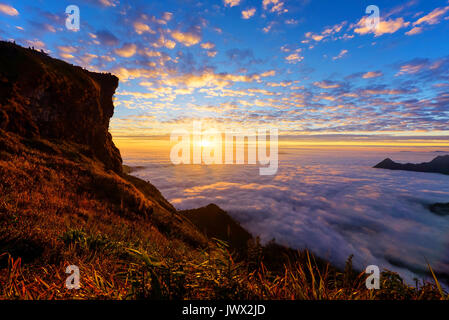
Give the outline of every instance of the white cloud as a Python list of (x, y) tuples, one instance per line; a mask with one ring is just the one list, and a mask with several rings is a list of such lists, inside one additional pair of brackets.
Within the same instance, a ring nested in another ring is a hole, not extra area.
[(441, 20), (444, 14), (449, 11), (449, 6), (447, 6), (443, 8), (437, 8), (433, 10), (433, 11), (417, 20), (417, 21), (413, 23), (413, 27), (421, 24), (427, 24), (431, 25), (438, 24)]
[(332, 58), (333, 60), (337, 60), (343, 58), (348, 52), (348, 50), (344, 49), (342, 49), (338, 55)]
[(195, 45), (201, 41), (201, 36), (195, 33), (189, 32), (174, 31), (170, 34), (175, 40), (183, 44), (188, 47), (191, 46)]
[[(426, 259), (440, 271), (449, 272), (449, 263), (447, 255), (447, 231), (449, 227), (449, 219), (434, 215), (425, 208), (429, 203), (446, 202), (449, 196), (449, 181), (441, 176), (408, 172), (392, 171), (370, 168), (386, 156), (377, 150), (364, 152), (358, 157), (357, 152), (323, 149), (316, 151), (288, 148), (280, 165), (277, 176), (266, 178), (259, 176), (254, 166), (234, 166), (233, 170), (216, 170), (212, 176), (204, 173), (214, 168), (202, 169), (193, 174), (190, 167), (179, 167), (175, 170), (164, 162), (158, 162), (143, 170), (136, 171), (136, 175), (145, 180), (150, 179), (178, 209), (198, 208), (213, 202), (221, 207), (255, 235), (259, 235), (264, 242), (274, 238), (279, 242), (299, 249), (308, 248), (314, 253), (328, 260), (342, 268), (349, 255), (354, 254), (354, 266), (362, 271), (369, 263), (398, 272), (411, 284), (415, 275), (410, 269), (427, 271)], [(403, 162), (430, 161), (433, 157), (423, 152), (412, 152), (408, 153), (389, 151), (396, 160)], [(142, 162), (132, 159), (135, 165), (148, 163), (142, 156)], [(180, 182), (179, 175), (185, 177)], [(330, 158), (338, 160), (330, 162)]]
[(241, 0), (224, 0), (224, 5), (226, 6), (233, 7), (239, 5)]
[(15, 16), (19, 15), (19, 12), (15, 8), (11, 6), (6, 4), (1, 4), (0, 2), (0, 12), (7, 15), (11, 16)]
[(242, 11), (242, 18), (245, 19), (250, 19), (255, 14), (256, 10), (255, 8), (250, 8), (252, 9), (249, 9)]
[(422, 27), (415, 27), (404, 34), (409, 35), (414, 35), (422, 33), (423, 30)]
[(301, 61), (305, 58), (302, 56), (301, 57), (298, 53), (294, 53), (289, 55), (284, 59), (289, 63), (296, 63)]
[(120, 56), (123, 57), (127, 58), (131, 57), (136, 53), (137, 47), (135, 44), (129, 43), (128, 44), (124, 44), (121, 48), (115, 49), (115, 53)]
[(155, 34), (156, 32), (150, 28), (147, 24), (137, 21), (136, 21), (133, 26), (136, 33), (140, 35), (144, 33), (148, 33)]
[(382, 72), (378, 71), (369, 71), (371, 72), (366, 72), (362, 77), (363, 79), (367, 79), (379, 77), (383, 75)]
[(266, 10), (267, 10), (270, 5), (271, 7), (270, 12), (274, 12), (279, 14), (288, 12), (288, 10), (284, 8), (284, 2), (283, 2), (279, 0), (263, 0), (262, 4), (265, 11)]

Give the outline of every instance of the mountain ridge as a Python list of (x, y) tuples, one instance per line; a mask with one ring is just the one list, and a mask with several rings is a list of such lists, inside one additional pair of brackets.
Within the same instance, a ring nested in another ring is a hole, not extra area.
[(403, 164), (395, 162), (389, 158), (385, 159), (372, 168), (378, 168), (392, 170), (398, 170), (420, 172), (437, 173), (449, 175), (449, 155), (445, 155), (443, 156), (438, 156), (431, 161), (417, 164), (409, 163)]

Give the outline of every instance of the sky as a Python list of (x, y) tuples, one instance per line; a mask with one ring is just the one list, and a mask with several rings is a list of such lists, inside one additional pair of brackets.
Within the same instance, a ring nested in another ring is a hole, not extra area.
[[(154, 1), (94, 0), (53, 1), (27, 0), (10, 1), (0, 0), (0, 38), (44, 50), (52, 56), (93, 71), (113, 73), (119, 77), (120, 84), (115, 96), (115, 113), (109, 127), (114, 138), (131, 137), (165, 136), (178, 127), (190, 129), (194, 120), (201, 120), (207, 126), (223, 130), (227, 128), (278, 128), (280, 135), (292, 140), (340, 143), (402, 143), (448, 145), (449, 95), (449, 1), (417, 0), (406, 1), (248, 0), (176, 0)], [(70, 4), (80, 8), (80, 29), (76, 31), (66, 29), (66, 8)], [(377, 5), (381, 16), (377, 28), (368, 28), (365, 23), (371, 14), (365, 11), (368, 5)]]

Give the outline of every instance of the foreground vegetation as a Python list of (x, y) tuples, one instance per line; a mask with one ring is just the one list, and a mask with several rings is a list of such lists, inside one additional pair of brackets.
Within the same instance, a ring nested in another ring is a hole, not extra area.
[[(184, 216), (173, 208), (152, 185), (134, 177), (105, 170), (102, 164), (80, 146), (61, 142), (24, 138), (2, 131), (0, 139), (0, 299), (447, 299), (446, 295), (437, 283), (417, 283), (415, 287), (407, 286), (397, 274), (387, 271), (382, 272), (380, 290), (367, 290), (365, 286), (365, 274), (354, 271), (349, 258), (345, 270), (337, 269), (306, 251), (295, 251), (270, 243), (262, 247), (256, 239), (250, 239), (246, 249), (229, 247), (225, 242), (208, 236)], [(65, 286), (67, 265), (77, 265), (80, 269), (82, 287), (78, 290), (68, 290)]]

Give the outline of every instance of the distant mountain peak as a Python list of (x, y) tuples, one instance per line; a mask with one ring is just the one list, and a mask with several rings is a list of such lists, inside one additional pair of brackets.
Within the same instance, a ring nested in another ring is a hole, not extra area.
[(442, 156), (438, 156), (431, 161), (426, 163), (413, 164), (411, 163), (403, 164), (395, 162), (389, 158), (387, 158), (381, 162), (374, 166), (374, 168), (377, 168), (393, 170), (399, 170), (421, 172), (438, 173), (445, 174), (449, 174), (449, 155), (444, 155)]

